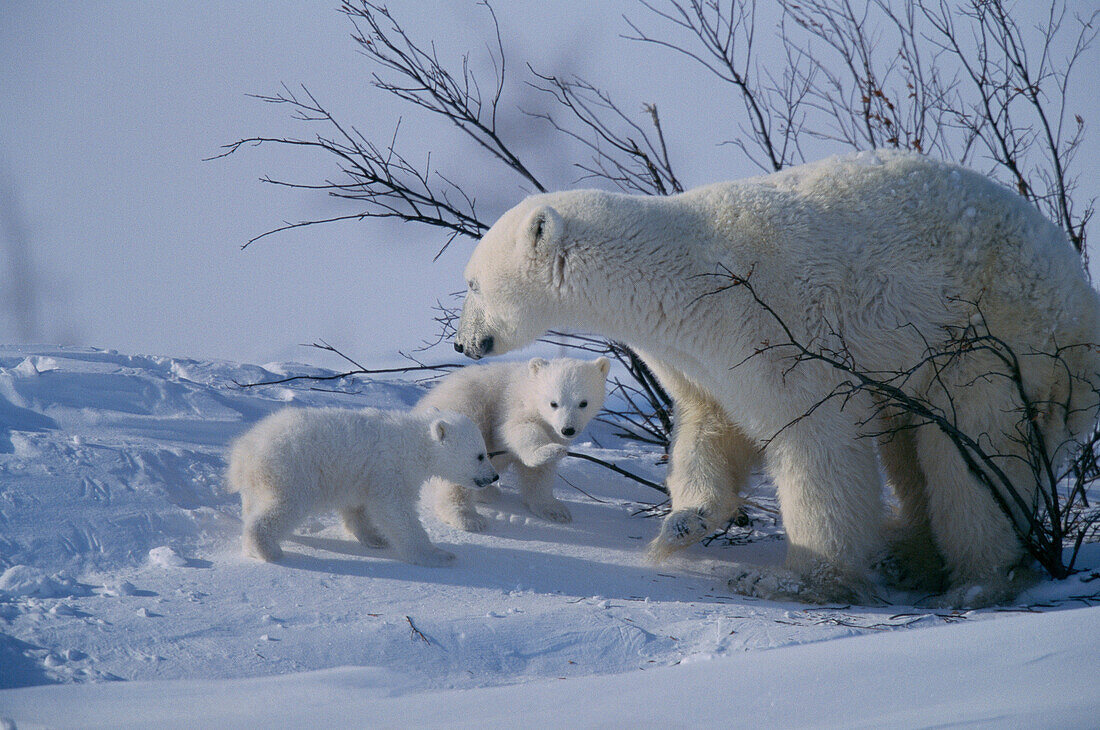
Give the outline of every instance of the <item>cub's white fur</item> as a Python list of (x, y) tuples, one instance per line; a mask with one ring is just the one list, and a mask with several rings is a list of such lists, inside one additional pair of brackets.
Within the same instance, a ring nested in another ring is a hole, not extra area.
[[(878, 551), (883, 517), (880, 476), (871, 432), (895, 432), (879, 446), (883, 466), (900, 502), (900, 529), (891, 542), (903, 582), (932, 591), (948, 585), (943, 603), (979, 605), (1009, 600), (1021, 588), (1023, 571), (1013, 569), (1025, 556), (1008, 519), (942, 431), (861, 398), (831, 398), (848, 376), (821, 362), (795, 362), (789, 336), (812, 348), (844, 348), (866, 373), (914, 373), (896, 384), (947, 415), (990, 453), (1003, 455), (998, 464), (1029, 497), (1036, 482), (1021, 460), (1022, 407), (1002, 364), (988, 349), (961, 353), (938, 368), (919, 366), (929, 351), (945, 352), (954, 333), (979, 320), (1019, 356), (1023, 382), (1048, 445), (1088, 434), (1096, 420), (1100, 362), (1100, 305), (1066, 236), (1022, 197), (979, 174), (914, 154), (880, 151), (824, 161), (753, 179), (714, 184), (672, 196), (636, 196), (584, 190), (534, 195), (503, 215), (478, 244), (465, 271), (469, 286), (454, 344), (474, 359), (524, 346), (550, 328), (596, 333), (629, 345), (646, 362), (675, 402), (675, 429), (668, 480), (672, 509), (650, 551), (659, 558), (698, 540), (733, 515), (751, 469), (760, 458), (776, 486), (788, 540), (787, 571), (742, 571), (732, 586), (757, 595), (818, 601), (866, 600), (866, 571)], [(767, 310), (736, 277), (747, 277)], [(1061, 362), (1039, 355), (1062, 348)]]
[(401, 560), (421, 565), (440, 566), (452, 562), (454, 555), (432, 545), (416, 513), (421, 485), (432, 476), (440, 476), (471, 489), (482, 488), (497, 479), (478, 428), (466, 415), (433, 411), (414, 413), (368, 409), (319, 408), (315, 409), (286, 409), (264, 418), (232, 445), (227, 474), (229, 491), (241, 493), (243, 525), (243, 552), (269, 562), (282, 557), (281, 543), (306, 516), (326, 508), (338, 511), (348, 532), (370, 548), (390, 545)]
[[(518, 477), (518, 486), (528, 508), (537, 516), (556, 522), (569, 522), (572, 518), (567, 506), (552, 495), (558, 461), (567, 453), (567, 446), (600, 410), (605, 399), (605, 383), (610, 364), (607, 358), (602, 357), (592, 362), (571, 358), (544, 359), (536, 357), (528, 362), (502, 363), (466, 367), (441, 379), (417, 406), (417, 410), (433, 407), (463, 413), (475, 421), (483, 434), (490, 452), (501, 452), (493, 457), (494, 466), (500, 471), (511, 465)], [(446, 523), (467, 531), (483, 531), (488, 523), (475, 509), (470, 492), (454, 480), (439, 478), (431, 481), (436, 514)]]

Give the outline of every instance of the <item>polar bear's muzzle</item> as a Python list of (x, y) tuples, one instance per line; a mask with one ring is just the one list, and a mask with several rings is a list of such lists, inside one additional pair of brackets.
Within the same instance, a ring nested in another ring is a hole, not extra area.
[(476, 489), (482, 489), (495, 482), (499, 480), (499, 474), (495, 473), (489, 478), (475, 478), (474, 482)]
[(481, 338), (476, 344), (472, 346), (464, 344), (458, 339), (454, 342), (454, 349), (458, 352), (464, 354), (473, 359), (479, 359), (487, 355), (491, 354), (494, 344), (494, 339), (490, 334)]

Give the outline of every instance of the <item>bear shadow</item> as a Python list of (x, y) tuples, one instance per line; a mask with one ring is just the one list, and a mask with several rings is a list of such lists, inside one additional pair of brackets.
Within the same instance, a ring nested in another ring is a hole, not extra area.
[[(695, 601), (728, 604), (735, 596), (723, 595), (721, 576), (705, 575), (677, 565), (674, 575), (647, 564), (627, 565), (600, 562), (571, 556), (490, 544), (439, 544), (457, 553), (456, 562), (450, 566), (438, 568), (413, 565), (397, 560), (388, 549), (370, 549), (351, 540), (296, 536), (290, 542), (343, 555), (348, 557), (327, 557), (286, 550), (277, 564), (288, 569), (362, 578), (407, 581), (445, 586), (494, 589), (505, 592), (518, 590), (580, 598), (599, 598), (638, 601), (647, 599), (672, 601), (689, 599)], [(486, 573), (485, 565), (492, 565), (495, 571)]]

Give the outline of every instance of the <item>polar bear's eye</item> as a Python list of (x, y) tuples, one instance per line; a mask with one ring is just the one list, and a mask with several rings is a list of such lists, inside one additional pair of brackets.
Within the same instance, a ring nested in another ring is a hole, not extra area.
[(478, 281), (473, 279), (467, 282), (468, 290), (472, 293), (480, 293), (480, 287)]
[(583, 409), (587, 407), (588, 403), (586, 400), (585, 401), (581, 401), (579, 404), (579, 408)]
[(553, 409), (557, 409), (558, 407), (558, 403), (554, 401), (551, 401), (550, 403), (550, 407)]
[(477, 459), (479, 462), (484, 461), (486, 454), (482, 453), (477, 456)]

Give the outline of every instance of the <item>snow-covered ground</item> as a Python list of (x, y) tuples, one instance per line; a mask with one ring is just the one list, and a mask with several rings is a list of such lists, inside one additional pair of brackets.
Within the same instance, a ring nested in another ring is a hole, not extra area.
[[(239, 502), (221, 484), (226, 443), (261, 416), (287, 404), (407, 407), (420, 396), (421, 386), (406, 381), (298, 382), (245, 389), (236, 384), (322, 371), (302, 365), (255, 366), (129, 355), (89, 349), (0, 347), (0, 716), (20, 727), (374, 725), (535, 725), (685, 725), (715, 719), (742, 726), (913, 726), (938, 725), (1086, 726), (1100, 716), (1100, 607), (1100, 545), (1087, 545), (1081, 561), (1088, 570), (1064, 582), (1043, 582), (1010, 609), (947, 613), (920, 606), (920, 596), (884, 591), (888, 604), (871, 607), (816, 607), (760, 601), (729, 594), (723, 580), (733, 562), (779, 561), (782, 532), (765, 511), (750, 510), (754, 522), (658, 568), (645, 563), (640, 550), (659, 525), (640, 511), (660, 495), (588, 462), (567, 460), (557, 489), (576, 517), (571, 525), (550, 524), (528, 515), (507, 483), (501, 501), (481, 508), (492, 520), (485, 535), (464, 534), (423, 513), (431, 538), (459, 556), (455, 567), (434, 569), (407, 565), (349, 540), (331, 514), (311, 520), (289, 544), (282, 564), (262, 564), (239, 556)], [(664, 474), (656, 454), (628, 446), (596, 428), (581, 449), (659, 480)], [(763, 483), (752, 497), (765, 508), (775, 502)]]

